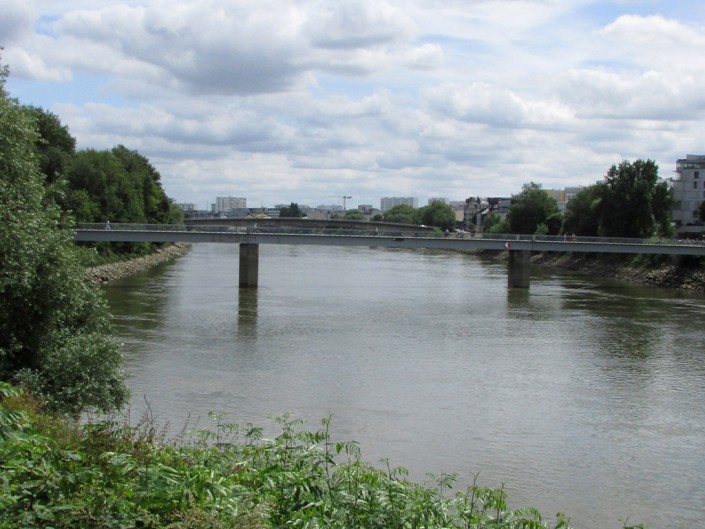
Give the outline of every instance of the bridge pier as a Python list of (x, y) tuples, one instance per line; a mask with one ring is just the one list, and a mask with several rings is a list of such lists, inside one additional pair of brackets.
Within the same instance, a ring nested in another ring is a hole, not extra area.
[(530, 259), (531, 251), (527, 250), (509, 250), (508, 254), (509, 258), (508, 263), (508, 288), (529, 288), (530, 284)]
[(258, 282), (259, 244), (253, 243), (241, 243), (239, 246), (239, 288), (257, 288)]

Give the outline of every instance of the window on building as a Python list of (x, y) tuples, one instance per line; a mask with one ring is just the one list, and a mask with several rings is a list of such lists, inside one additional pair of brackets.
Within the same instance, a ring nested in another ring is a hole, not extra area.
[(693, 187), (696, 188), (698, 187), (698, 182), (696, 181), (693, 182)]
[(694, 171), (694, 179), (698, 179), (699, 177), (699, 171)]

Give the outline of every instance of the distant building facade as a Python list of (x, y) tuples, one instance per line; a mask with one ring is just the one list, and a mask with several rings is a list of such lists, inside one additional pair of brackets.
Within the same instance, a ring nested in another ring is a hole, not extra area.
[(418, 208), (418, 198), (412, 197), (382, 197), (380, 203), (380, 210), (384, 212), (396, 206), (402, 205), (406, 205), (410, 206), (414, 208)]
[(247, 211), (246, 198), (227, 196), (229, 197), (216, 197), (216, 201), (214, 207), (214, 213), (220, 215), (230, 215), (237, 214), (244, 215)]
[[(674, 202), (672, 209), (672, 219), (679, 232), (688, 231), (703, 231), (703, 222), (699, 216), (699, 209), (705, 198), (705, 155), (694, 155), (688, 154), (685, 159), (678, 159), (676, 165), (676, 176), (670, 180)], [(692, 229), (684, 229), (684, 227), (697, 227)]]
[(580, 191), (585, 188), (582, 186), (576, 186), (574, 187), (567, 187), (563, 189), (547, 189), (545, 190), (548, 195), (555, 199), (559, 210), (564, 211), (568, 202)]

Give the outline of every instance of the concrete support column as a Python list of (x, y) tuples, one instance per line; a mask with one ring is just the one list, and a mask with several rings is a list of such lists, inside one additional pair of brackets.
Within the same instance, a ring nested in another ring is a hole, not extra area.
[(527, 250), (509, 250), (508, 273), (508, 288), (529, 288), (530, 282), (530, 259), (531, 251)]
[(259, 250), (259, 244), (251, 243), (241, 243), (239, 249), (239, 288), (257, 288), (258, 284), (258, 272)]

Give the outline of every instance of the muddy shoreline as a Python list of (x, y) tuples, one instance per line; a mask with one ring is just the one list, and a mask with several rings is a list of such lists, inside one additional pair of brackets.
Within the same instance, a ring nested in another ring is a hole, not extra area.
[(566, 270), (600, 278), (612, 278), (633, 283), (664, 288), (705, 292), (705, 267), (699, 265), (697, 259), (681, 259), (679, 264), (677, 259), (665, 259), (660, 263), (656, 264), (647, 260), (640, 264), (638, 259), (627, 256), (598, 256), (583, 254), (564, 254), (546, 253), (533, 255), (530, 263), (554, 269)]

